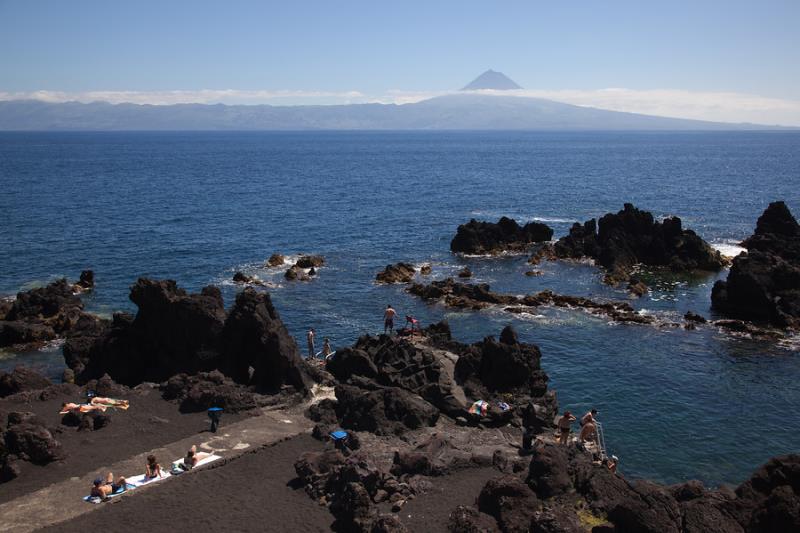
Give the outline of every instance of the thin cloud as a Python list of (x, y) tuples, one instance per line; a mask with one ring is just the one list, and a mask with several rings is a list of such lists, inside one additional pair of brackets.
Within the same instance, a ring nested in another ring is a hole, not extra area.
[[(543, 98), (581, 106), (660, 116), (735, 123), (745, 122), (791, 126), (800, 126), (800, 101), (765, 97), (733, 92), (707, 92), (672, 89), (638, 90), (623, 88), (609, 88), (593, 90), (550, 90), (476, 91), (481, 94)], [(355, 90), (342, 92), (289, 90), (278, 91), (226, 89), (222, 90), (126, 91), (97, 91), (75, 92), (49, 91), (21, 92), (0, 92), (0, 100), (32, 99), (48, 102), (97, 102), (167, 105), (181, 103), (219, 104), (323, 105), (365, 103), (408, 104), (456, 92), (450, 91), (413, 91), (391, 90), (382, 94), (370, 95)]]

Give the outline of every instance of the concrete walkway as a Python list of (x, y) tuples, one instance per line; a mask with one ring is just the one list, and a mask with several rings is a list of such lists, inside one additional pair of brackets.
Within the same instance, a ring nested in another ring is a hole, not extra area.
[(116, 497), (108, 503), (92, 504), (82, 501), (82, 497), (88, 494), (93, 479), (104, 476), (109, 470), (116, 476), (121, 475), (132, 476), (142, 473), (147, 454), (155, 454), (168, 469), (172, 461), (183, 457), (188, 449), (195, 443), (200, 450), (220, 455), (223, 459), (204, 468), (213, 468), (215, 464), (223, 463), (248, 451), (310, 430), (313, 426), (312, 422), (302, 415), (304, 405), (286, 410), (264, 410), (262, 416), (257, 416), (226, 426), (221, 426), (218, 434), (204, 433), (186, 438), (109, 465), (102, 466), (81, 476), (71, 478), (17, 498), (0, 505), (0, 532), (27, 533), (49, 525), (55, 524), (118, 502), (126, 498), (134, 497), (141, 491), (168, 483), (180, 483), (181, 476), (170, 477), (156, 483), (140, 487)]

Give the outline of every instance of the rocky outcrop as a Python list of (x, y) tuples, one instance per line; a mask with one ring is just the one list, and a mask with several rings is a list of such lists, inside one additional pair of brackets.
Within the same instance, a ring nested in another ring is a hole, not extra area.
[(18, 293), (14, 301), (4, 304), (0, 310), (0, 347), (14, 345), (35, 345), (64, 336), (81, 329), (87, 322), (88, 315), (83, 311), (83, 303), (76, 293), (94, 287), (94, 277), (92, 271), (84, 271), (81, 275), (81, 280), (76, 284), (71, 284), (64, 278), (53, 282), (46, 286)]
[[(312, 382), (294, 339), (289, 333), (272, 303), (269, 294), (256, 292), (252, 289), (246, 289), (237, 295), (235, 304), (226, 318), (220, 340), (223, 357), (216, 367), (240, 383), (251, 383), (264, 391), (276, 391), (286, 384), (298, 390), (308, 390)], [(253, 368), (252, 378), (248, 375)]]
[(299, 257), (295, 265), (301, 268), (318, 268), (324, 265), (325, 261), (323, 256), (319, 255), (304, 255)]
[(489, 284), (464, 284), (448, 278), (441, 281), (435, 281), (427, 285), (415, 283), (409, 287), (408, 292), (430, 301), (441, 301), (449, 307), (478, 310), (494, 305), (508, 305), (504, 310), (515, 313), (535, 311), (535, 308), (543, 305), (561, 307), (583, 309), (593, 314), (606, 316), (614, 321), (643, 324), (652, 324), (656, 321), (652, 316), (639, 314), (630, 304), (623, 302), (599, 302), (588, 298), (557, 294), (547, 290), (522, 297), (492, 292)]
[(267, 261), (266, 266), (270, 267), (274, 267), (283, 265), (285, 261), (285, 257), (281, 254), (275, 253), (270, 256)]
[[(362, 336), (353, 346), (337, 351), (336, 357), (329, 360), (326, 366), (327, 370), (342, 383), (354, 383), (360, 385), (371, 382), (369, 386), (398, 387), (419, 396), (446, 414), (456, 416), (461, 415), (466, 407), (463, 402), (456, 399), (453, 382), (440, 359), (436, 357), (431, 348), (417, 344), (402, 338), (383, 336), (376, 337)], [(441, 328), (433, 334), (443, 334)], [(444, 335), (449, 338), (449, 328)]]
[(255, 276), (250, 276), (239, 271), (237, 271), (234, 275), (232, 279), (234, 283), (241, 284), (255, 285), (262, 286), (266, 286), (266, 283)]
[(782, 201), (770, 204), (758, 220), (755, 233), (741, 244), (748, 250), (735, 258), (726, 281), (716, 281), (712, 291), (712, 307), (727, 316), (780, 327), (800, 328), (800, 226)]
[[(800, 530), (800, 455), (791, 455), (773, 458), (733, 492), (728, 489), (708, 490), (697, 480), (669, 487), (642, 480), (630, 482), (612, 472), (602, 464), (594, 463), (589, 455), (573, 446), (543, 444), (534, 451), (527, 474), (521, 476), (508, 474), (488, 482), (478, 497), (478, 508), (482, 513), (493, 517), (497, 527), (504, 531), (585, 531), (580, 515), (589, 516), (597, 523), (607, 519), (607, 524), (595, 526), (593, 531), (698, 533), (710, 531), (740, 533)], [(464, 520), (478, 517), (476, 509), (459, 507), (453, 513)]]
[(63, 459), (65, 455), (61, 443), (55, 439), (49, 429), (45, 427), (35, 414), (27, 412), (12, 412), (8, 415), (5, 433), (0, 428), (0, 483), (13, 479), (20, 474), (22, 467), (21, 462), (25, 461), (39, 465), (45, 465), (51, 462)]
[(505, 251), (519, 251), (524, 250), (533, 243), (549, 241), (552, 237), (554, 231), (545, 224), (534, 222), (521, 226), (515, 221), (503, 216), (497, 223), (482, 222), (472, 219), (469, 223), (458, 226), (456, 236), (451, 240), (450, 248), (452, 252), (472, 254), (493, 254)]
[(335, 392), (337, 401), (336, 413), (342, 427), (359, 431), (365, 431), (381, 435), (399, 435), (410, 429), (415, 429), (425, 426), (434, 426), (439, 417), (439, 410), (416, 394), (397, 387), (384, 387), (376, 386), (373, 390), (349, 385), (336, 385)]
[(665, 267), (677, 272), (706, 271), (718, 271), (726, 264), (726, 260), (693, 231), (683, 228), (680, 218), (672, 217), (656, 222), (651, 213), (637, 209), (631, 204), (625, 204), (623, 210), (615, 214), (605, 214), (597, 224), (593, 218), (583, 224), (574, 224), (568, 235), (558, 240), (554, 247), (556, 257), (577, 259), (587, 257), (591, 258), (607, 272), (606, 281), (612, 283), (627, 280), (632, 267), (638, 263), (655, 267)]
[(383, 271), (379, 272), (376, 276), (376, 282), (389, 284), (398, 283), (407, 283), (411, 282), (416, 271), (412, 264), (399, 262), (399, 263), (387, 265)]
[(229, 314), (225, 312), (220, 291), (215, 287), (206, 287), (198, 294), (189, 294), (170, 280), (158, 281), (140, 278), (131, 289), (130, 299), (139, 307), (136, 317), (117, 313), (110, 324), (103, 324), (80, 335), (70, 337), (65, 344), (64, 353), (67, 364), (74, 370), (79, 383), (108, 374), (117, 382), (132, 386), (145, 381), (162, 382), (179, 373), (193, 374), (218, 369), (241, 384), (255, 385), (262, 392), (277, 392), (284, 384), (305, 392), (311, 382), (305, 362), (301, 358), (295, 342), (284, 326), (268, 295), (248, 287), (238, 294), (236, 302)]
[(412, 498), (416, 492), (410, 484), (401, 482), (395, 476), (382, 470), (365, 456), (359, 454), (346, 458), (337, 449), (321, 452), (306, 452), (295, 462), (294, 466), (298, 481), (304, 486), (307, 494), (322, 505), (326, 505), (336, 518), (334, 529), (340, 531), (372, 533), (383, 532), (402, 532), (406, 531), (395, 515), (380, 515), (377, 505), (386, 502), (392, 502), (394, 507), (399, 510), (408, 498)]
[(50, 380), (38, 373), (30, 369), (18, 365), (11, 373), (0, 371), (0, 398), (26, 391), (41, 390), (53, 384)]
[(200, 412), (205, 411), (211, 407), (222, 407), (227, 412), (239, 412), (253, 409), (258, 406), (256, 395), (245, 386), (237, 384), (231, 379), (226, 377), (218, 371), (202, 372), (192, 376), (183, 373), (173, 376), (162, 387), (163, 397), (168, 400), (179, 400), (181, 412)]

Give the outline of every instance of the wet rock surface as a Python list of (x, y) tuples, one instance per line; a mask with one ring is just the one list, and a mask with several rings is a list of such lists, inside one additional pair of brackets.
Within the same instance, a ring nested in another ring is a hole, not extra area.
[(653, 316), (639, 314), (629, 303), (609, 301), (602, 302), (583, 297), (561, 295), (548, 290), (522, 297), (493, 292), (488, 284), (466, 284), (448, 278), (441, 281), (434, 281), (429, 284), (412, 284), (407, 291), (428, 301), (441, 301), (449, 307), (478, 310), (494, 305), (508, 305), (505, 310), (512, 313), (529, 312), (540, 306), (551, 306), (583, 309), (595, 315), (604, 315), (615, 321), (642, 324), (652, 324), (656, 322)]
[(0, 347), (15, 345), (34, 347), (48, 341), (80, 331), (97, 319), (83, 311), (83, 304), (77, 293), (91, 289), (94, 285), (94, 275), (92, 271), (83, 271), (79, 283), (71, 284), (64, 277), (45, 286), (18, 293), (14, 300), (5, 302), (0, 307)]
[(451, 251), (470, 254), (493, 254), (505, 251), (520, 251), (525, 249), (533, 243), (549, 241), (552, 237), (554, 231), (545, 224), (534, 222), (521, 226), (514, 220), (503, 216), (497, 223), (478, 221), (473, 219), (469, 222), (458, 227), (456, 235), (452, 240), (450, 246)]
[(412, 264), (402, 263), (399, 263), (387, 265), (383, 271), (379, 272), (376, 276), (376, 281), (389, 284), (396, 283), (407, 283), (411, 282), (416, 271)]
[(631, 204), (625, 204), (624, 209), (615, 214), (609, 213), (600, 218), (598, 223), (594, 218), (582, 224), (574, 223), (568, 235), (558, 240), (554, 246), (555, 256), (565, 259), (591, 258), (607, 271), (606, 282), (613, 283), (628, 280), (631, 268), (638, 264), (668, 268), (675, 272), (708, 271), (718, 271), (726, 264), (726, 260), (706, 242), (691, 230), (683, 228), (679, 217), (671, 217), (657, 222), (651, 213), (637, 209)]
[(719, 280), (714, 285), (711, 298), (713, 308), (728, 316), (783, 328), (800, 328), (800, 226), (783, 202), (772, 202), (758, 220), (754, 234), (741, 244), (748, 250), (735, 258), (726, 281)]

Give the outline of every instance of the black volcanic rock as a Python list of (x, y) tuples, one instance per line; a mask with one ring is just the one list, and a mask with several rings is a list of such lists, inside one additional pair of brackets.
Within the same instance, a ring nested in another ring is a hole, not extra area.
[(397, 387), (380, 387), (370, 390), (348, 385), (336, 385), (335, 392), (337, 400), (336, 412), (343, 427), (359, 431), (366, 431), (381, 435), (401, 434), (408, 429), (414, 429), (426, 426), (434, 426), (439, 417), (439, 410), (417, 395)]
[(452, 240), (450, 246), (451, 251), (470, 254), (486, 254), (512, 250), (523, 250), (533, 243), (548, 241), (552, 238), (553, 230), (543, 223), (534, 222), (521, 226), (515, 221), (503, 216), (497, 223), (485, 222), (480, 222), (474, 219), (469, 222), (458, 227), (456, 236)]
[(616, 282), (628, 279), (631, 268), (637, 264), (669, 268), (675, 272), (704, 271), (717, 271), (725, 265), (725, 259), (693, 231), (683, 228), (680, 218), (672, 217), (656, 222), (651, 213), (637, 209), (631, 204), (626, 203), (623, 210), (615, 214), (610, 213), (603, 216), (596, 225), (593, 219), (583, 224), (574, 224), (567, 236), (561, 238), (554, 246), (555, 255), (560, 258), (592, 258), (608, 272), (607, 281)]
[[(229, 315), (225, 311), (220, 290), (215, 287), (207, 287), (197, 294), (189, 294), (170, 280), (162, 281), (139, 279), (131, 290), (131, 300), (140, 307), (135, 317), (116, 313), (111, 324), (99, 323), (82, 334), (69, 337), (64, 348), (65, 361), (75, 372), (79, 384), (108, 373), (116, 382), (133, 386), (145, 381), (162, 382), (179, 373), (193, 374), (219, 369), (238, 383), (255, 385), (263, 392), (277, 392), (284, 384), (306, 391), (311, 381), (295, 342), (286, 329), (266, 293), (259, 293), (248, 287), (238, 295)], [(251, 380), (250, 368), (254, 369)]]
[[(365, 380), (372, 382), (377, 386), (399, 387), (420, 396), (443, 412), (451, 416), (460, 416), (468, 406), (456, 399), (454, 389), (455, 385), (443, 366), (429, 347), (420, 346), (402, 338), (361, 336), (354, 346), (337, 351), (336, 357), (329, 360), (326, 367), (329, 372), (341, 382), (346, 382), (355, 376), (362, 378), (357, 382), (362, 385)], [(433, 333), (444, 339), (441, 327)]]
[(53, 384), (50, 380), (33, 370), (18, 365), (11, 373), (0, 371), (0, 397), (4, 397), (21, 392), (43, 389)]
[(489, 397), (491, 392), (515, 392), (537, 397), (543, 396), (547, 389), (548, 377), (540, 367), (541, 353), (536, 345), (516, 342), (516, 334), (509, 325), (503, 330), (500, 343), (493, 337), (487, 337), (482, 341), (469, 346), (460, 356), (455, 366), (455, 377), (458, 383), (462, 383), (469, 394), (477, 399)]
[(754, 234), (742, 243), (748, 251), (734, 258), (732, 267), (726, 281), (716, 281), (712, 291), (712, 307), (730, 317), (771, 324), (780, 327), (800, 327), (800, 227), (783, 202), (772, 202), (760, 217)]
[(376, 281), (389, 284), (396, 283), (407, 283), (411, 281), (416, 271), (412, 264), (399, 262), (399, 263), (387, 265), (383, 271), (379, 272), (376, 276)]
[(83, 310), (83, 302), (74, 292), (93, 287), (93, 274), (89, 271), (84, 271), (78, 284), (72, 285), (65, 279), (59, 279), (46, 286), (18, 293), (12, 302), (4, 302), (0, 311), (0, 346), (19, 344), (37, 344), (70, 334), (86, 325), (85, 317), (89, 316)]
[(294, 339), (289, 333), (273, 305), (269, 294), (257, 292), (250, 287), (237, 295), (236, 301), (225, 322), (221, 337), (224, 356), (218, 367), (238, 382), (247, 384), (249, 377), (249, 367), (254, 368), (252, 383), (266, 391), (277, 391), (282, 385), (292, 385), (298, 390), (304, 391), (310, 388), (312, 382)]

